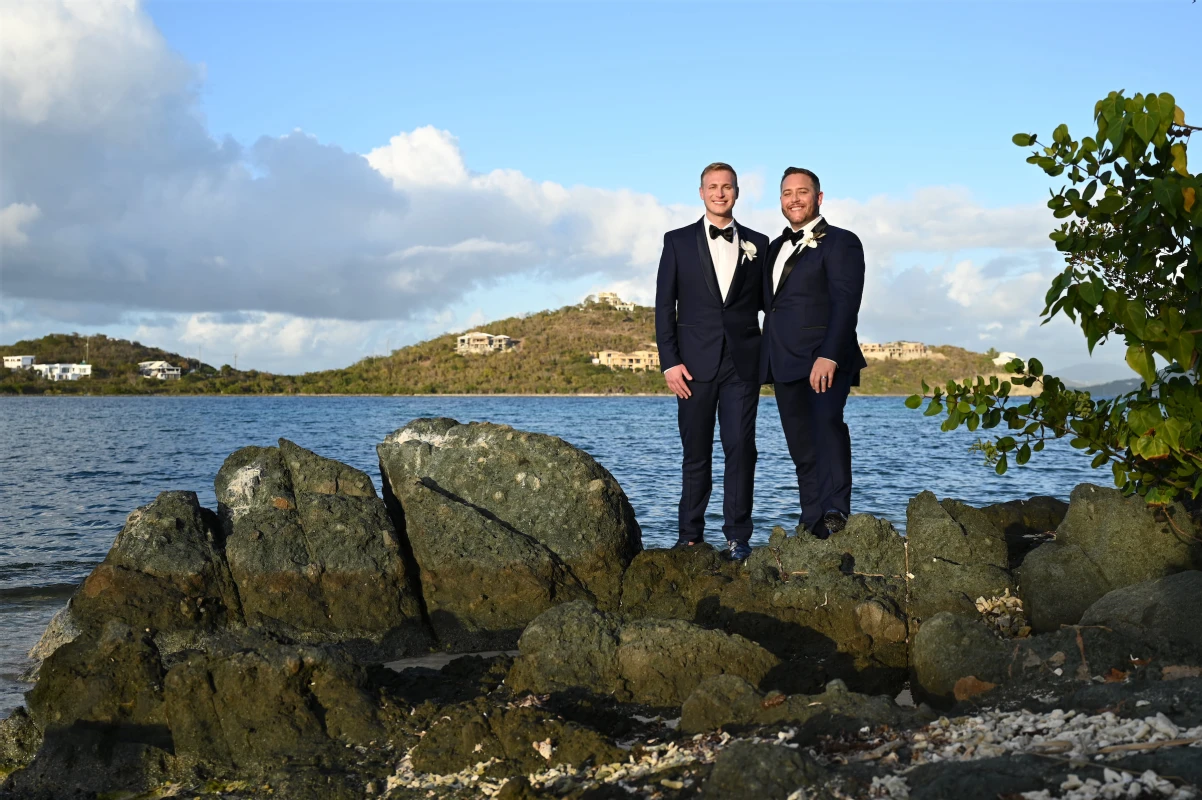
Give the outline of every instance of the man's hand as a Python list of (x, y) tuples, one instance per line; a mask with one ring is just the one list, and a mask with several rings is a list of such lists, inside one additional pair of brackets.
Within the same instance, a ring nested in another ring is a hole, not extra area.
[(815, 361), (810, 374), (810, 384), (814, 391), (821, 393), (824, 392), (831, 387), (837, 367), (836, 362), (819, 356)]
[(685, 365), (681, 364), (667, 370), (664, 374), (666, 382), (668, 386), (679, 399), (688, 399), (691, 395), (691, 391), (688, 385), (687, 381), (693, 380)]

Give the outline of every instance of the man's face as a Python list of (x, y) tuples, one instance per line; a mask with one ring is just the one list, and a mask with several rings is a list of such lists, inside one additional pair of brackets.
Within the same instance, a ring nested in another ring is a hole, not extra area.
[(809, 222), (818, 216), (823, 196), (821, 192), (815, 193), (812, 179), (808, 175), (797, 173), (786, 176), (781, 187), (781, 211), (793, 228), (797, 228)]
[(727, 170), (712, 170), (706, 174), (700, 188), (700, 194), (709, 215), (716, 218), (729, 218), (733, 216), (733, 210), (738, 194), (738, 190), (734, 174)]

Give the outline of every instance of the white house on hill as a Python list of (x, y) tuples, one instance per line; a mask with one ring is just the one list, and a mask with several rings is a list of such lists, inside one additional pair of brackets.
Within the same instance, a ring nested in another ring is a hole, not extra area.
[(44, 378), (51, 381), (74, 380), (91, 376), (91, 364), (83, 364), (54, 363), (56, 364), (33, 364), (32, 369)]
[(8, 369), (28, 369), (32, 367), (35, 361), (35, 356), (29, 355), (17, 355), (13, 356), (3, 356), (4, 367)]
[(164, 361), (148, 361), (139, 363), (139, 371), (142, 376), (148, 378), (153, 378), (161, 380), (172, 379), (177, 379), (181, 377), (181, 368)]

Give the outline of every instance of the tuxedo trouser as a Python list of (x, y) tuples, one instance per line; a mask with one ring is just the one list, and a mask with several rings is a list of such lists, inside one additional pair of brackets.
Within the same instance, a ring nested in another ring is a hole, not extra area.
[(823, 515), (830, 509), (849, 516), (852, 484), (850, 433), (842, 415), (851, 386), (852, 374), (842, 370), (837, 370), (830, 388), (823, 392), (815, 392), (807, 379), (784, 383), (777, 382), (774, 387), (780, 417), (788, 448), (796, 469), (801, 509), (801, 522), (810, 532), (823, 536), (827, 533), (821, 523)]
[(717, 417), (725, 462), (724, 473), (723, 532), (727, 540), (748, 541), (752, 532), (751, 517), (755, 467), (758, 456), (755, 443), (755, 428), (760, 388), (757, 382), (744, 381), (739, 377), (728, 349), (724, 344), (718, 371), (713, 381), (689, 381), (691, 397), (678, 400), (678, 424), (683, 448), (682, 471), (682, 492), (679, 507), (679, 540), (699, 542), (704, 538), (705, 515), (712, 489), (712, 457), (715, 421)]

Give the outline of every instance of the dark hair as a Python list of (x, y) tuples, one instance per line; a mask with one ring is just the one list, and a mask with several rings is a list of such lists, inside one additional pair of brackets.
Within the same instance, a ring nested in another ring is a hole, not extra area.
[(707, 174), (713, 171), (729, 171), (734, 178), (734, 185), (737, 189), (738, 182), (737, 174), (733, 167), (723, 162), (713, 162), (703, 169), (700, 180), (701, 186), (704, 186), (705, 178)]
[(821, 186), (819, 178), (815, 173), (808, 169), (790, 166), (784, 172), (781, 179), (781, 184), (783, 187), (783, 181), (791, 175), (798, 174), (808, 175), (812, 181), (815, 194), (821, 193)]

